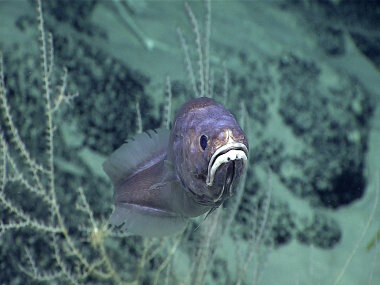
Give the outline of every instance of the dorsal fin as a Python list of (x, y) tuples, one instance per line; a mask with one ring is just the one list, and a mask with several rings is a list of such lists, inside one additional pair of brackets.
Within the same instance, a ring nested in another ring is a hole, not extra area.
[(110, 178), (114, 186), (116, 187), (122, 183), (132, 175), (153, 165), (159, 161), (165, 158), (169, 140), (170, 131), (164, 128), (162, 128), (155, 130), (151, 130), (138, 134), (129, 142), (125, 143), (112, 153), (108, 159), (103, 164), (103, 169)]

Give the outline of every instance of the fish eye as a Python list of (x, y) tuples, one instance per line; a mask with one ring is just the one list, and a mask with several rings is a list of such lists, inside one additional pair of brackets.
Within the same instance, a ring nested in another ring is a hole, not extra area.
[(200, 138), (200, 145), (204, 151), (206, 149), (208, 141), (208, 139), (206, 135), (202, 135)]

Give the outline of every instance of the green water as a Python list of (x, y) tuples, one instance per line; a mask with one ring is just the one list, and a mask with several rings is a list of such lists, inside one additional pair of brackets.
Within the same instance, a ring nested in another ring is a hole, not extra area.
[[(182, 1), (42, 1), (43, 30), (38, 15), (38, 4), (33, 1), (4, 1), (0, 2), (0, 48), (3, 57), (2, 78), (0, 86), (0, 175), (0, 284), (136, 284), (380, 284), (380, 276), (378, 256), (379, 218), (380, 115), (378, 111), (380, 83), (380, 46), (378, 4), (373, 2), (329, 1), (212, 1), (210, 6), (202, 1), (190, 1), (187, 7)], [(239, 191), (210, 216), (192, 219), (184, 232), (164, 239), (128, 236), (107, 230), (107, 220), (113, 209), (113, 189), (101, 165), (115, 149), (140, 131), (169, 125), (179, 107), (200, 92), (202, 84), (208, 87), (206, 95), (214, 98), (234, 114), (248, 137), (250, 147), (248, 171)]]

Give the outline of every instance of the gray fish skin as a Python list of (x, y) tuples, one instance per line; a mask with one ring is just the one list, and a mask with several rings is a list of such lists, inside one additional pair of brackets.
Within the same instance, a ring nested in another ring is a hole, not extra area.
[[(168, 151), (168, 160), (172, 161), (175, 168), (176, 173), (188, 195), (199, 204), (209, 207), (218, 207), (222, 202), (236, 191), (239, 180), (245, 169), (243, 161), (231, 161), (220, 166), (217, 171), (212, 186), (208, 186), (206, 181), (210, 159), (217, 150), (232, 140), (245, 146), (244, 153), (248, 156), (249, 145), (245, 135), (233, 115), (220, 104), (210, 98), (203, 97), (188, 101), (182, 106), (176, 115), (171, 133)], [(233, 182), (229, 189), (220, 200), (215, 201), (219, 196), (228, 175), (231, 175), (231, 167), (233, 167)], [(200, 139), (202, 135), (207, 136), (207, 147), (203, 150), (200, 144)]]
[(197, 98), (185, 103), (177, 112), (171, 132), (161, 129), (156, 132), (152, 131), (136, 136), (134, 141), (123, 145), (111, 155), (109, 159), (103, 164), (103, 168), (110, 178), (114, 186), (114, 193), (115, 209), (110, 218), (109, 222), (114, 228), (143, 236), (162, 236), (172, 234), (180, 230), (186, 225), (188, 218), (201, 215), (221, 205), (223, 201), (235, 192), (241, 176), (244, 171), (248, 154), (248, 143), (244, 133), (241, 129), (233, 115), (214, 100), (209, 98)]

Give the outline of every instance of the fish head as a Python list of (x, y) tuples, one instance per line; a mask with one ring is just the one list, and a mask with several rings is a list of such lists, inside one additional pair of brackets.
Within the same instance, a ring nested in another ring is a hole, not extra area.
[(220, 104), (212, 99), (203, 97), (192, 100), (186, 103), (178, 112), (174, 121), (173, 127), (169, 144), (169, 157), (174, 163), (175, 170), (185, 189), (197, 203), (214, 207), (218, 206), (227, 198), (233, 195), (236, 190), (242, 174), (245, 172), (248, 159), (248, 142), (246, 137), (233, 115)]

